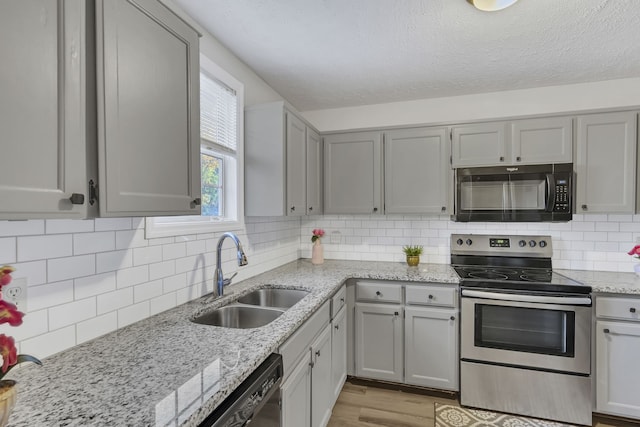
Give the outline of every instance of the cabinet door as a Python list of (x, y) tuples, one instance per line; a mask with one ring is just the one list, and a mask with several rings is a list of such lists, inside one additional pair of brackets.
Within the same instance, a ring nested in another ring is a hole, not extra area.
[[(97, 181), (95, 164), (90, 159), (94, 156), (95, 130), (89, 126), (96, 108), (91, 102), (92, 86), (87, 78), (94, 70), (87, 46), (87, 18), (90, 2), (61, 2), (53, 0), (25, 1), (0, 1), (0, 56), (2, 63), (0, 70), (0, 130), (2, 134), (2, 153), (0, 157), (0, 219), (55, 218), (81, 218), (87, 216), (92, 207), (89, 203), (88, 184), (90, 179)], [(84, 204), (72, 204), (70, 198), (75, 193), (84, 196)]]
[(330, 419), (333, 404), (331, 356), (332, 356), (331, 325), (327, 325), (321, 334), (316, 339), (311, 347), (312, 354), (311, 355), (313, 361), (312, 365), (311, 394), (311, 405), (312, 427), (325, 427)]
[(568, 117), (547, 118), (513, 121), (511, 125), (512, 154), (511, 163), (517, 164), (571, 163), (573, 159), (572, 154), (572, 119)]
[(307, 215), (321, 215), (323, 210), (322, 201), (322, 193), (321, 189), (322, 183), (322, 141), (320, 135), (311, 129), (307, 127), (306, 140), (306, 189)]
[(480, 166), (489, 166), (507, 164), (509, 161), (510, 152), (507, 152), (507, 142), (505, 134), (506, 123), (502, 122), (458, 126), (452, 127), (452, 167)]
[(331, 360), (332, 370), (331, 378), (332, 394), (332, 399), (331, 404), (333, 405), (336, 401), (346, 380), (347, 372), (347, 323), (346, 308), (342, 308), (334, 318), (332, 322), (332, 356)]
[(439, 128), (433, 129), (426, 128), (420, 129), (395, 130), (385, 133), (384, 146), (385, 178), (385, 213), (443, 213), (447, 212), (450, 171), (449, 162), (450, 151), (446, 128)]
[(576, 213), (634, 213), (636, 180), (635, 172), (637, 139), (636, 134), (636, 114), (628, 112), (599, 114), (581, 116), (577, 118), (576, 171)]
[(596, 321), (596, 411), (635, 418), (640, 418), (640, 394), (637, 389), (640, 383), (640, 369), (638, 369), (638, 354), (640, 354), (640, 323), (632, 323), (601, 321)]
[(199, 55), (198, 34), (157, 0), (98, 0), (96, 13), (97, 37), (98, 153), (100, 177), (99, 194), (100, 216), (200, 214)]
[(286, 162), (287, 166), (286, 173), (287, 179), (287, 215), (294, 216), (298, 216), (305, 215), (306, 211), (306, 126), (301, 120), (289, 112), (286, 112), (286, 146), (287, 158)]
[(356, 358), (356, 376), (375, 379), (402, 382), (403, 378), (403, 326), (401, 316), (402, 307), (398, 305), (391, 305), (356, 303), (355, 313), (356, 327), (356, 346), (355, 350)]
[(405, 307), (405, 383), (428, 387), (458, 391), (459, 387), (458, 382), (458, 335), (457, 310), (447, 310), (412, 307)]
[(324, 165), (325, 169), (324, 178), (324, 214), (382, 214), (382, 152), (381, 133), (377, 132), (356, 133), (329, 135), (324, 139)]
[(281, 385), (281, 399), (282, 403), (281, 424), (284, 427), (307, 427), (311, 425), (311, 363), (308, 355), (296, 366), (285, 382)]

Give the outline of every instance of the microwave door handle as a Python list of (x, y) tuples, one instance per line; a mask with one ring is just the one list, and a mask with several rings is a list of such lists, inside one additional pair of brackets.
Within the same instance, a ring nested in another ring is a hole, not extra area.
[(556, 199), (556, 192), (555, 177), (551, 174), (546, 174), (546, 184), (548, 191), (548, 196), (545, 211), (548, 212), (553, 212), (554, 207)]

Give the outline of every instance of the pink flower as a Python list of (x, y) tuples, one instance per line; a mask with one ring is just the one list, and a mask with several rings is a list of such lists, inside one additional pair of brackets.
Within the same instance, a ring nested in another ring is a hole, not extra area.
[(3, 334), (0, 334), (0, 357), (1, 355), (3, 360), (2, 365), (2, 372), (6, 373), (10, 366), (14, 365), (18, 362), (17, 351), (14, 339)]
[(635, 245), (628, 253), (628, 255), (632, 255), (638, 257), (640, 257), (640, 245)]
[(313, 235), (312, 236), (311, 241), (314, 242), (320, 238), (324, 236), (325, 232), (323, 229), (314, 229), (312, 232)]
[(4, 300), (0, 300), (0, 324), (7, 323), (12, 326), (18, 326), (22, 324), (22, 319), (24, 315), (22, 312), (18, 311), (16, 306)]
[(4, 265), (6, 266), (0, 267), (0, 288), (10, 283), (12, 279), (11, 274), (11, 273), (16, 270), (12, 267), (8, 266)]

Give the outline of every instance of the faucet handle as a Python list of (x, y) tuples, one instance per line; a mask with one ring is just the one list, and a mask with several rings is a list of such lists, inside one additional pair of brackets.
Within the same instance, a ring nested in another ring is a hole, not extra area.
[(234, 272), (229, 278), (223, 279), (223, 286), (227, 286), (227, 285), (231, 284), (232, 280), (238, 273), (239, 272)]

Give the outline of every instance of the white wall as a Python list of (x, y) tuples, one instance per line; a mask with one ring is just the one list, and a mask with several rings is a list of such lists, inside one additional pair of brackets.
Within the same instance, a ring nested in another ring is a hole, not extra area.
[(589, 83), (528, 89), (429, 99), (323, 110), (308, 111), (301, 114), (321, 132), (356, 129), (423, 124), (462, 123), (469, 121), (497, 119), (512, 117), (561, 113), (600, 109), (633, 107), (640, 106), (640, 77)]
[(450, 234), (455, 233), (538, 235), (552, 235), (553, 255), (552, 261), (554, 269), (595, 270), (633, 272), (632, 258), (626, 254), (640, 238), (640, 215), (574, 215), (573, 220), (566, 223), (458, 223), (450, 221), (448, 216), (390, 215), (383, 216), (365, 215), (329, 215), (304, 218), (301, 224), (301, 257), (311, 258), (311, 237), (313, 228), (323, 228), (326, 233), (322, 240), (325, 259), (404, 262), (405, 257), (401, 250), (403, 245), (423, 245), (425, 249), (420, 263), (448, 264), (450, 260)]

